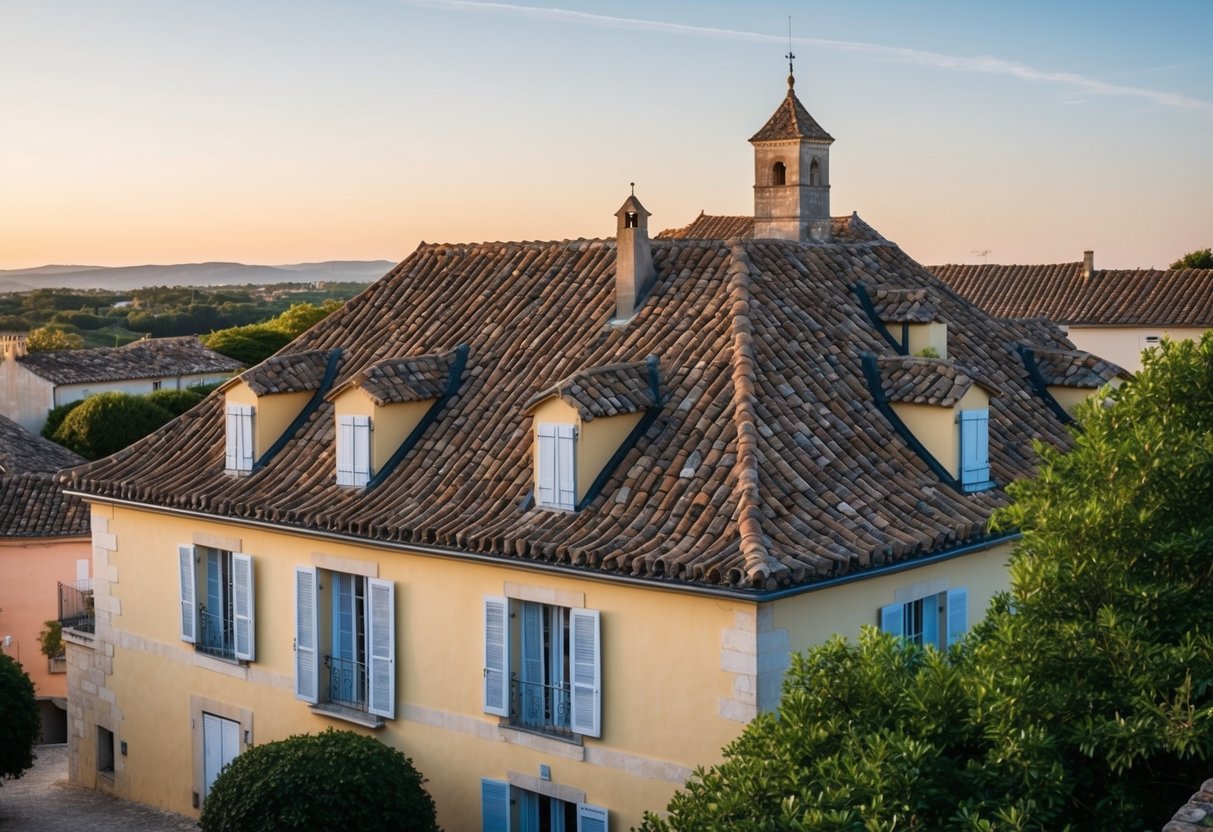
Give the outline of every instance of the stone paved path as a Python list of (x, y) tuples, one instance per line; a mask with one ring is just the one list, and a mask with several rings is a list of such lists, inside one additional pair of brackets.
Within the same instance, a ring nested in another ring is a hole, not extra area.
[(35, 766), (20, 779), (4, 781), (0, 788), (0, 832), (138, 832), (174, 832), (199, 829), (192, 818), (161, 811), (76, 786), (67, 784), (67, 745), (38, 746)]

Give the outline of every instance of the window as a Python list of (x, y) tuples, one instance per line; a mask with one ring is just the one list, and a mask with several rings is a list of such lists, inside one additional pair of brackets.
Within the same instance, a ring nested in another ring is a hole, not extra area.
[(226, 406), (226, 425), (225, 470), (233, 472), (250, 472), (253, 466), (253, 410), (252, 406), (231, 404)]
[(325, 705), (394, 719), (395, 670), (394, 663), (394, 584), (384, 580), (312, 567), (295, 567), (296, 617), (295, 660), (296, 696), (315, 705)]
[(570, 424), (538, 423), (536, 431), (537, 444), (536, 453), (536, 503), (542, 507), (574, 510), (576, 501), (575, 456), (576, 427)]
[(772, 169), (772, 184), (776, 186), (781, 186), (786, 184), (786, 167), (784, 163), (780, 161), (775, 163)]
[(97, 726), (97, 772), (103, 774), (113, 776), (115, 769), (115, 737), (113, 732), (101, 726)]
[(178, 547), (181, 639), (194, 644), (197, 651), (225, 659), (253, 661), (255, 656), (255, 600), (252, 559), (249, 555), (202, 546), (182, 545)]
[(364, 486), (369, 482), (371, 474), (370, 455), (370, 445), (371, 423), (369, 417), (344, 415), (338, 417), (337, 432), (337, 485)]
[(203, 762), (204, 768), (203, 791), (203, 801), (207, 796), (216, 779), (222, 771), (240, 753), (240, 731), (241, 727), (239, 722), (204, 712), (202, 716), (203, 726)]
[(585, 803), (576, 803), (514, 786), (505, 781), (482, 779), (482, 829), (486, 832), (608, 832), (608, 811), (603, 807)]
[(929, 644), (942, 649), (958, 641), (967, 632), (967, 590), (959, 588), (932, 594), (906, 602), (893, 604), (882, 608), (880, 612), (880, 627), (882, 631), (891, 633), (919, 645)]
[(156, 380), (152, 382), (152, 391), (158, 391), (162, 389), (162, 380)]
[(601, 736), (601, 681), (599, 611), (487, 596), (484, 601), (484, 712), (508, 718), (510, 726), (567, 738), (577, 735)]
[(988, 489), (994, 485), (990, 478), (989, 449), (988, 434), (989, 410), (969, 410), (959, 412), (960, 452), (960, 481), (963, 491), (976, 491)]
[(810, 178), (809, 184), (812, 186), (821, 186), (820, 164), (818, 160), (815, 156), (811, 161), (809, 170)]

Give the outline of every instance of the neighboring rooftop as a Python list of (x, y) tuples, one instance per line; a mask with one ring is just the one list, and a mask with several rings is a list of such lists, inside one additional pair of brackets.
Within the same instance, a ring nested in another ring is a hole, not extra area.
[(0, 476), (12, 476), (29, 473), (49, 473), (84, 463), (84, 458), (64, 447), (32, 433), (17, 423), (0, 415)]
[(1045, 317), (1065, 325), (1213, 327), (1213, 270), (1190, 269), (1168, 270), (1095, 270), (1089, 260), (1084, 262), (1044, 265), (945, 265), (927, 267), (953, 289), (991, 314), (1010, 318)]
[(78, 496), (65, 494), (53, 473), (26, 473), (21, 475), (0, 477), (0, 538), (35, 538), (88, 536), (90, 532), (89, 508)]
[[(754, 220), (753, 216), (708, 215), (702, 211), (689, 225), (663, 230), (656, 235), (657, 239), (670, 239), (689, 240), (693, 239), (726, 240), (736, 238), (753, 239)], [(876, 242), (884, 240), (874, 229), (854, 213), (849, 216), (831, 218), (831, 242), (840, 244), (866, 242)]]
[(230, 373), (242, 369), (243, 364), (206, 348), (195, 335), (168, 338), (144, 339), (121, 347), (32, 352), (16, 359), (26, 368), (37, 375), (59, 385), (95, 383), (110, 381), (157, 378), (215, 373)]

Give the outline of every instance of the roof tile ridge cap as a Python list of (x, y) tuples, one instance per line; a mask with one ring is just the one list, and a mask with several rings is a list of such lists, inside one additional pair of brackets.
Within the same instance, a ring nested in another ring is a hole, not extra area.
[(754, 349), (750, 316), (751, 293), (750, 289), (751, 265), (745, 243), (735, 239), (731, 244), (728, 284), (732, 346), (731, 352), (734, 418), (737, 435), (737, 455), (735, 465), (738, 506), (738, 530), (746, 577), (751, 585), (762, 590), (774, 586), (773, 570), (787, 568), (773, 559), (764, 541), (759, 493), (757, 417), (754, 364)]

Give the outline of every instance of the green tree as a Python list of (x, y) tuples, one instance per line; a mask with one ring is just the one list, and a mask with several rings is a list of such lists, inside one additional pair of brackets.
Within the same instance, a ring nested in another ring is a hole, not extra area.
[(1082, 429), (1067, 452), (1038, 446), (1041, 461), (1035, 476), (1007, 487), (1015, 502), (996, 516), (993, 525), (1024, 534), (1011, 559), (1011, 592), (997, 598), (990, 613), (963, 644), (945, 654), (893, 643), (889, 637), (867, 632), (854, 647), (837, 640), (793, 659), (777, 718), (760, 715), (728, 749), (722, 764), (698, 772), (670, 802), (668, 818), (646, 817), (645, 830), (720, 828), (858, 830), (1098, 830), (1159, 828), (1208, 776), (1213, 756), (1213, 434), (1213, 332), (1198, 342), (1166, 342), (1143, 358), (1144, 368), (1133, 381), (1078, 408)]
[(48, 412), (46, 420), (40, 434), (45, 438), (55, 441), (55, 434), (62, 422), (70, 412), (83, 403), (83, 398), (50, 408)]
[(18, 662), (0, 652), (0, 786), (5, 779), (17, 779), (34, 764), (33, 748), (40, 731), (40, 719), (32, 681)]
[(114, 392), (92, 395), (69, 412), (54, 433), (53, 440), (89, 459), (98, 459), (116, 452), (155, 430), (174, 418), (174, 414), (150, 401), (146, 397)]
[(204, 832), (269, 832), (276, 830), (347, 830), (384, 829), (427, 831), (438, 830), (434, 802), (424, 787), (425, 780), (405, 754), (371, 737), (329, 729), (318, 735), (298, 735), (251, 748), (238, 756), (217, 778), (202, 808), (200, 825)]
[(203, 400), (206, 395), (195, 388), (187, 388), (185, 389), (163, 389), (149, 393), (146, 397), (148, 401), (168, 411), (174, 416), (181, 415)]
[(256, 365), (275, 353), (291, 341), (292, 337), (278, 330), (262, 325), (249, 325), (220, 330), (202, 338), (203, 342), (209, 349), (236, 360), (248, 366)]
[(77, 333), (67, 331), (61, 328), (46, 326), (30, 331), (27, 342), (27, 347), (30, 352), (81, 349), (84, 343), (82, 336)]
[(1170, 269), (1184, 269), (1188, 268), (1199, 269), (1213, 269), (1213, 250), (1208, 248), (1187, 253), (1170, 265)]

